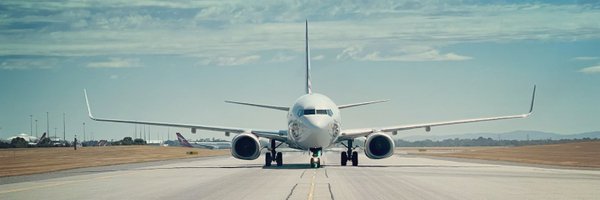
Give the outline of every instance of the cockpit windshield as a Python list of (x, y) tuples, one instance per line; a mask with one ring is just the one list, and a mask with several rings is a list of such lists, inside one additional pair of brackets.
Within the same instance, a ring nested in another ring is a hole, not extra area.
[(332, 110), (330, 109), (306, 109), (304, 110), (299, 110), (297, 114), (298, 114), (299, 117), (306, 115), (327, 115), (332, 116), (333, 114)]

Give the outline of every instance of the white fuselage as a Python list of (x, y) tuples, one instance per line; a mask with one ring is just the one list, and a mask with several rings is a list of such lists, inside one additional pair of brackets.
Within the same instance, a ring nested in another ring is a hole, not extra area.
[(311, 93), (302, 96), (298, 98), (288, 112), (288, 136), (290, 147), (306, 150), (313, 148), (321, 148), (325, 149), (335, 143), (340, 132), (341, 120), (339, 109), (335, 103), (325, 95), (315, 93)]

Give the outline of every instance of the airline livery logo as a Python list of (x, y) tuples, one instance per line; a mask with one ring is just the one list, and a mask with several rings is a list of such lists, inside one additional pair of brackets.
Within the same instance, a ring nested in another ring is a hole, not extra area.
[(180, 133), (176, 133), (177, 137), (178, 140), (181, 145), (187, 147), (193, 147)]

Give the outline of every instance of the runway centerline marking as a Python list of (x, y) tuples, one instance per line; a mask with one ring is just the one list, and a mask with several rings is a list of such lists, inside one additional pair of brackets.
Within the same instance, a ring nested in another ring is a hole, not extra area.
[(312, 200), (314, 196), (314, 189), (315, 185), (316, 171), (317, 173), (316, 168), (313, 173), (313, 175), (311, 179), (311, 186), (308, 197), (308, 200)]

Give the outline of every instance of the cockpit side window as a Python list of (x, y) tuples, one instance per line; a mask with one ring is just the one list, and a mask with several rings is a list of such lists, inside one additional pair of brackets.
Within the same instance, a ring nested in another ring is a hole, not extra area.
[(327, 109), (327, 113), (329, 116), (333, 116), (333, 113), (331, 109)]
[(327, 110), (316, 110), (316, 114), (318, 114), (327, 115), (327, 113), (328, 115)]

